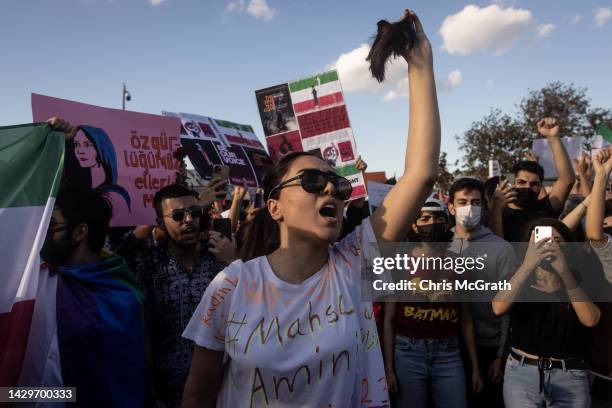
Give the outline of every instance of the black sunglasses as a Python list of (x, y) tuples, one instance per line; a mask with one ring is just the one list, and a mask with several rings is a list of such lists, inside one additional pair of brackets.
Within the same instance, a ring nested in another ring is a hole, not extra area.
[(267, 199), (270, 199), (275, 190), (280, 190), (292, 181), (299, 180), (302, 187), (306, 192), (314, 194), (321, 194), (325, 189), (328, 182), (331, 182), (334, 188), (332, 196), (338, 199), (345, 201), (351, 197), (352, 191), (352, 186), (349, 180), (343, 177), (339, 176), (332, 172), (325, 172), (314, 169), (306, 169), (296, 176), (280, 183), (273, 188), (268, 195)]
[(200, 218), (204, 212), (204, 208), (201, 206), (195, 205), (188, 208), (175, 209), (169, 214), (164, 215), (164, 217), (171, 217), (174, 221), (179, 222), (183, 221), (187, 212), (193, 218)]

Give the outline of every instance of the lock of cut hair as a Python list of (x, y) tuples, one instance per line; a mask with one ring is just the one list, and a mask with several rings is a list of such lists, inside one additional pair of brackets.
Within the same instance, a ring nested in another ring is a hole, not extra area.
[(414, 23), (408, 14), (399, 21), (391, 23), (385, 20), (380, 20), (377, 24), (377, 32), (366, 60), (370, 62), (370, 70), (373, 77), (379, 82), (383, 82), (385, 78), (385, 71), (387, 62), (390, 57), (399, 57), (405, 52), (410, 50), (416, 44), (416, 33)]

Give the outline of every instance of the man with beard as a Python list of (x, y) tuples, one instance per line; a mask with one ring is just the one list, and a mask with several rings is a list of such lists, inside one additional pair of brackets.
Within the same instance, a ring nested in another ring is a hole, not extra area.
[(74, 387), (78, 390), (77, 403), (81, 407), (143, 406), (145, 402), (144, 325), (142, 313), (142, 295), (124, 259), (102, 249), (107, 235), (112, 214), (112, 207), (104, 197), (89, 189), (72, 189), (59, 191), (41, 253), (42, 263), (26, 353), (20, 380), (20, 386)]
[(538, 217), (557, 218), (563, 210), (564, 204), (572, 188), (575, 178), (574, 171), (569, 157), (559, 137), (559, 126), (555, 118), (543, 118), (538, 123), (538, 132), (547, 139), (551, 150), (558, 176), (549, 194), (543, 198), (539, 198), (543, 190), (544, 171), (541, 165), (533, 161), (522, 161), (515, 164), (513, 171), (515, 178), (514, 190), (516, 191), (516, 199), (505, 208), (493, 207), (502, 212), (503, 232), (504, 239), (510, 242), (520, 242), (524, 226), (531, 220)]
[[(191, 362), (193, 343), (180, 337), (208, 285), (217, 273), (236, 258), (232, 242), (214, 230), (209, 232), (208, 242), (199, 241), (201, 232), (207, 233), (210, 219), (196, 192), (180, 185), (174, 184), (165, 187), (158, 191), (153, 199), (157, 218), (156, 226), (164, 232), (165, 238), (155, 246), (148, 246), (146, 254), (140, 258), (135, 270), (136, 277), (145, 295), (145, 328), (147, 348), (154, 371), (153, 385), (155, 398), (169, 407), (179, 407)], [(122, 247), (122, 252), (134, 256), (130, 253), (129, 244)]]

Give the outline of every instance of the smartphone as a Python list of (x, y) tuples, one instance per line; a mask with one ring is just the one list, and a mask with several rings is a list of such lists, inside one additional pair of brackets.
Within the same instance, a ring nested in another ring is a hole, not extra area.
[(489, 160), (489, 178), (496, 177), (501, 177), (501, 172), (500, 165), (498, 160)]
[(231, 240), (232, 236), (231, 229), (231, 220), (228, 218), (220, 218), (218, 219), (213, 219), (212, 222), (212, 230), (219, 232), (226, 237)]
[(262, 188), (257, 188), (256, 192), (254, 196), (254, 204), (255, 208), (263, 208), (265, 204), (263, 194), (264, 196), (264, 192)]
[(507, 180), (508, 184), (509, 184), (513, 186), (515, 181), (515, 177), (514, 173), (509, 173), (505, 175), (505, 179)]
[(552, 227), (550, 226), (536, 226), (535, 229), (535, 241), (536, 243), (546, 239), (552, 240)]

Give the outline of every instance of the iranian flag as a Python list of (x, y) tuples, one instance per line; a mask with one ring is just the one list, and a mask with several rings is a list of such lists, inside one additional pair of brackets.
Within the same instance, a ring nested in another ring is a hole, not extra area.
[(339, 104), (344, 102), (342, 91), (338, 76), (337, 71), (333, 70), (320, 75), (310, 77), (289, 83), (294, 112), (298, 114)]
[(51, 131), (48, 124), (29, 124), (0, 128), (0, 318), (0, 386), (15, 386), (18, 382), (26, 351), (34, 307), (40, 268), (39, 252), (43, 244), (61, 178), (64, 155), (64, 133)]

